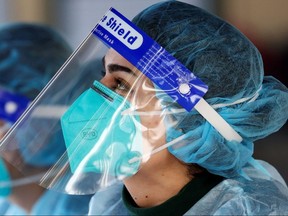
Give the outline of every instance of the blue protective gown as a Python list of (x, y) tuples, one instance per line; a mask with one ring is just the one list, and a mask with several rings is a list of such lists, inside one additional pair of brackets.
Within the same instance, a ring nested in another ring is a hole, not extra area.
[[(250, 179), (250, 181), (242, 177), (236, 177), (232, 179), (225, 179), (211, 190), (194, 205), (185, 215), (288, 215), (288, 189), (283, 179), (274, 167), (263, 161), (257, 161), (269, 172), (265, 173), (250, 166), (245, 167), (244, 170)], [(130, 215), (124, 204), (121, 197), (123, 185), (117, 184), (102, 192), (96, 193), (91, 199), (90, 204), (89, 215)]]
[[(69, 195), (56, 192), (51, 190), (47, 190), (39, 199), (35, 204), (32, 209), (30, 215), (66, 215), (64, 216), (71, 215), (88, 215), (89, 203), (91, 195)], [(0, 201), (0, 215), (28, 215), (25, 211), (16, 205), (13, 204), (6, 199), (2, 198)]]
[(2, 215), (6, 212), (9, 207), (9, 202), (5, 199), (1, 197), (0, 200), (0, 215)]
[(8, 216), (14, 215), (12, 216), (21, 215), (26, 215), (26, 212), (21, 208), (16, 205), (11, 203), (7, 198), (1, 198), (0, 201), (0, 214), (1, 216), (8, 215), (6, 216), (10, 215)]

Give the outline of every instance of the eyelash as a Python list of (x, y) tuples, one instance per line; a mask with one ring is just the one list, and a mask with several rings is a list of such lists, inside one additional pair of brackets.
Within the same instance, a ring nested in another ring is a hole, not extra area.
[(118, 90), (122, 92), (126, 93), (130, 90), (130, 86), (123, 80), (118, 78), (119, 79), (115, 79), (115, 80), (117, 84), (117, 88), (116, 86), (115, 90)]
[[(114, 86), (111, 88), (115, 91), (117, 90), (121, 92), (119, 93), (125, 93), (129, 92), (131, 88), (129, 84), (127, 84), (127, 82), (122, 79), (118, 78), (115, 78), (116, 86)], [(102, 70), (101, 72), (103, 77), (106, 75), (106, 72)]]

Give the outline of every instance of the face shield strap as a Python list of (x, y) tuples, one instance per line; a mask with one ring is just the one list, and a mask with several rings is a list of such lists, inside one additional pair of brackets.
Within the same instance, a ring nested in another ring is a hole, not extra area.
[(243, 138), (219, 115), (215, 110), (215, 109), (234, 105), (246, 102), (249, 103), (254, 101), (257, 99), (262, 88), (262, 84), (259, 89), (250, 97), (243, 98), (228, 104), (221, 104), (209, 105), (203, 98), (196, 104), (194, 108), (215, 128), (225, 139), (229, 141), (233, 141), (242, 142)]
[(194, 108), (214, 127), (225, 139), (229, 141), (233, 141), (242, 142), (242, 138), (225, 120), (208, 104), (203, 98), (199, 100), (199, 101), (195, 106)]

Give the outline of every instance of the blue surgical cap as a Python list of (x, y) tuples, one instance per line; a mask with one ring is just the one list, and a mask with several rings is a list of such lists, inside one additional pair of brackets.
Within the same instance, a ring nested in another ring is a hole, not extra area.
[(207, 85), (209, 89), (204, 97), (210, 105), (214, 106), (216, 110), (244, 139), (241, 143), (227, 141), (201, 116), (195, 110), (189, 113), (180, 113), (174, 114), (173, 118), (180, 122), (175, 128), (168, 129), (167, 136), (168, 141), (183, 134), (183, 140), (180, 144), (169, 147), (169, 151), (178, 158), (187, 163), (195, 163), (207, 169), (209, 172), (227, 177), (231, 177), (240, 174), (243, 166), (252, 160), (253, 150), (253, 141), (263, 138), (280, 129), (287, 120), (288, 112), (288, 94), (287, 87), (273, 77), (264, 77), (263, 62), (260, 54), (256, 47), (240, 32), (234, 27), (220, 18), (192, 5), (176, 1), (167, 1), (150, 6), (141, 12), (133, 19), (134, 23), (149, 35), (175, 57)]
[[(22, 23), (16, 23), (0, 26), (0, 86), (20, 95), (26, 96), (32, 101), (40, 92), (71, 54), (72, 50), (68, 44), (59, 33), (47, 26), (38, 24)], [(62, 141), (60, 125), (56, 125), (59, 129), (53, 138), (49, 140), (49, 145), (43, 146), (35, 146), (24, 140), (28, 140), (35, 136), (35, 132), (39, 127), (38, 121), (35, 119), (35, 129), (34, 133), (30, 131), (29, 133), (25, 131), (21, 135), (19, 146), (21, 155), (26, 163), (36, 166), (47, 166), (53, 164), (65, 150), (65, 146)]]
[(0, 26), (0, 86), (4, 87), (12, 91), (25, 96), (32, 100), (34, 99), (72, 52), (70, 47), (60, 35), (52, 29), (47, 26), (25, 23), (15, 23), (13, 24), (8, 24)]

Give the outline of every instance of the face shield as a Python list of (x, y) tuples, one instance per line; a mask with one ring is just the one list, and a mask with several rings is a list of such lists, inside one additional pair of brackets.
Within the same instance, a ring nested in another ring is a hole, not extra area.
[[(199, 79), (159, 45), (113, 8), (111, 8), (79, 47), (55, 75), (13, 127), (2, 141), (0, 151), (11, 149), (19, 152), (20, 159), (6, 159), (26, 175), (35, 173), (41, 162), (40, 154), (43, 158), (53, 156), (53, 160), (45, 166), (41, 166), (41, 171), (46, 170), (38, 184), (48, 188), (63, 191), (70, 194), (92, 194), (118, 181), (125, 180), (136, 174), (147, 165), (154, 155), (170, 146), (185, 140), (185, 134), (181, 134), (175, 139), (168, 141), (168, 131), (173, 130), (177, 132), (177, 126), (181, 120), (173, 118), (174, 114), (198, 110), (227, 139), (241, 141), (241, 137), (202, 99), (207, 90), (207, 86)], [(56, 142), (51, 153), (44, 155), (40, 152)]]

